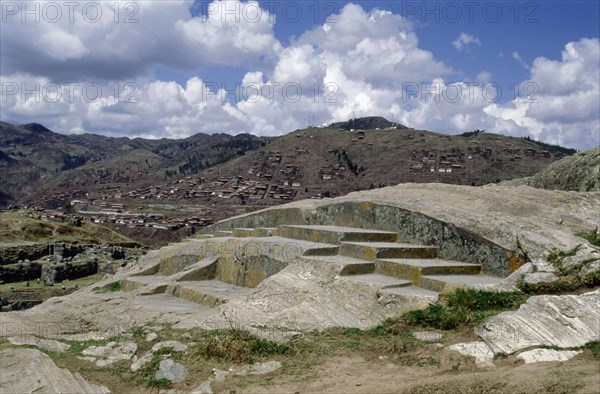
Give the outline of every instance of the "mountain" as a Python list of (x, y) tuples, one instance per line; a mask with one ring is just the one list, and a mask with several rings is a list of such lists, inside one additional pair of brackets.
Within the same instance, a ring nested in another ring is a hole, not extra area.
[[(478, 186), (533, 175), (553, 162), (576, 152), (572, 149), (551, 146), (527, 139), (510, 137), (479, 131), (466, 133), (462, 135), (447, 135), (428, 131), (394, 127), (365, 130), (346, 131), (332, 126), (324, 128), (311, 128), (298, 130), (273, 140), (270, 144), (202, 172), (201, 176), (208, 180), (218, 177), (233, 179), (239, 175), (246, 180), (258, 180), (271, 186), (270, 190), (280, 195), (292, 191), (293, 199), (342, 195), (352, 191), (374, 188), (408, 182), (438, 182)], [(370, 119), (354, 123), (373, 125)]]
[(241, 207), (246, 211), (295, 199), (342, 195), (349, 192), (408, 182), (440, 182), (475, 186), (534, 175), (555, 161), (573, 154), (575, 150), (540, 143), (529, 139), (508, 137), (478, 130), (454, 136), (422, 130), (411, 129), (379, 117), (367, 117), (336, 123), (326, 127), (311, 127), (274, 138), (257, 137), (252, 135), (199, 134), (180, 140), (164, 139), (160, 140), (117, 138), (89, 134), (65, 135), (55, 133), (38, 124), (15, 126), (0, 122), (0, 168), (3, 177), (0, 189), (0, 204), (6, 205), (12, 201), (63, 207), (72, 199), (82, 199), (94, 209), (99, 209), (100, 204), (120, 203), (139, 209), (155, 204), (174, 206), (175, 210), (190, 205), (214, 214), (211, 219), (225, 217)]
[(234, 136), (226, 134), (197, 134), (188, 138), (179, 140), (168, 139), (152, 140), (139, 138), (131, 139), (124, 137), (116, 138), (90, 134), (74, 135), (65, 135), (53, 132), (41, 125), (34, 123), (21, 126), (16, 126), (0, 121), (0, 170), (2, 174), (2, 184), (0, 188), (0, 205), (6, 205), (7, 201), (18, 200), (36, 193), (50, 192), (58, 187), (67, 188), (85, 186), (100, 186), (119, 181), (135, 184), (164, 180), (165, 176), (180, 175), (195, 173), (204, 168), (224, 162), (249, 150), (258, 148), (268, 143), (270, 139), (244, 134)]

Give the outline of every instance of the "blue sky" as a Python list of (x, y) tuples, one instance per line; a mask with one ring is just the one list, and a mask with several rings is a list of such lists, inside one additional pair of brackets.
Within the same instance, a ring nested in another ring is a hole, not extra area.
[[(356, 116), (381, 115), (412, 127), (453, 134), (478, 128), (509, 135), (524, 136), (583, 149), (600, 144), (600, 81), (600, 7), (597, 1), (414, 1), (269, 1), (207, 0), (79, 2), (72, 18), (68, 18), (66, 9), (51, 22), (54, 1), (36, 1), (37, 7), (24, 16), (21, 2), (1, 1), (0, 78), (3, 86), (0, 119), (14, 123), (41, 122), (57, 132), (180, 138), (199, 132), (249, 132), (260, 135), (279, 135), (306, 125), (309, 116), (319, 125)], [(234, 91), (236, 83), (251, 89)], [(102, 11), (95, 21), (89, 11)], [(218, 92), (224, 86), (230, 93)]]

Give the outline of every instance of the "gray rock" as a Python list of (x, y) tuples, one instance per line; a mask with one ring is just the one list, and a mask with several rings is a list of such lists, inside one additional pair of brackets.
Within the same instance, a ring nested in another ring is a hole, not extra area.
[(164, 341), (162, 342), (157, 343), (152, 347), (151, 352), (154, 352), (153, 353), (159, 350), (165, 348), (169, 348), (173, 350), (171, 351), (178, 352), (184, 352), (188, 349), (187, 345), (181, 343), (177, 341)]
[(175, 382), (181, 382), (186, 378), (187, 374), (187, 369), (182, 364), (178, 363), (171, 359), (167, 359), (160, 362), (158, 371), (154, 374), (156, 379), (160, 379), (164, 378), (170, 381)]
[(596, 260), (587, 264), (585, 264), (582, 268), (580, 272), (580, 276), (583, 277), (592, 273), (600, 271), (600, 260)]
[(439, 342), (443, 337), (444, 336), (440, 333), (433, 332), (429, 331), (418, 331), (420, 332), (415, 332), (413, 333), (414, 337), (421, 341), (426, 342)]
[(83, 355), (97, 357), (96, 366), (103, 367), (122, 360), (130, 360), (137, 349), (137, 345), (132, 342), (124, 343), (119, 345), (113, 341), (104, 346), (92, 346), (82, 351)]
[(145, 339), (147, 342), (151, 342), (155, 340), (158, 336), (156, 333), (152, 332), (149, 332)]
[(546, 272), (536, 272), (532, 273), (524, 274), (523, 279), (526, 284), (532, 284), (549, 283), (557, 281), (559, 278), (554, 273)]
[(546, 295), (532, 297), (516, 311), (504, 312), (490, 318), (483, 324), (475, 329), (475, 333), (483, 339), (495, 353), (503, 353), (510, 354), (529, 347), (546, 345), (564, 348), (572, 348), (582, 346), (589, 342), (600, 340), (600, 290), (578, 295), (552, 296)]
[(478, 288), (485, 290), (492, 291), (518, 291), (517, 283), (527, 274), (532, 272), (535, 268), (534, 264), (530, 262), (523, 265), (510, 275), (498, 283), (478, 286)]
[(38, 338), (34, 336), (27, 335), (25, 336), (12, 337), (6, 338), (10, 343), (16, 345), (31, 345), (57, 352), (63, 352), (69, 349), (70, 345), (64, 343), (56, 340), (50, 339)]
[(226, 377), (230, 375), (235, 376), (258, 375), (267, 374), (273, 372), (278, 369), (283, 365), (277, 361), (269, 361), (262, 363), (255, 363), (250, 365), (238, 366), (232, 366), (227, 370), (213, 369), (213, 375), (214, 375), (194, 389), (190, 394), (213, 394), (211, 383), (214, 381), (220, 382), (224, 381)]
[(517, 358), (523, 360), (527, 364), (539, 362), (567, 361), (578, 355), (582, 353), (582, 351), (569, 351), (565, 350), (543, 349), (535, 349), (518, 354)]
[(493, 368), (496, 366), (493, 362), (494, 357), (494, 353), (490, 347), (484, 342), (471, 342), (467, 343), (460, 343), (452, 345), (447, 348), (448, 350), (455, 351), (463, 355), (470, 356), (474, 357), (477, 366), (481, 368)]
[(1, 393), (63, 393), (98, 394), (110, 394), (110, 390), (106, 387), (94, 385), (90, 383), (77, 373), (73, 373), (66, 369), (58, 368), (49, 356), (35, 349), (5, 349), (0, 352), (0, 389)]
[(152, 360), (153, 354), (150, 352), (148, 352), (138, 359), (135, 355), (133, 359), (134, 360), (130, 368), (132, 372), (133, 371), (137, 371), (144, 366), (144, 365)]
[(600, 253), (597, 248), (586, 245), (582, 245), (575, 256), (571, 256), (565, 257), (562, 261), (563, 266), (566, 268), (575, 268), (580, 265), (585, 261), (588, 261), (592, 259), (600, 259)]

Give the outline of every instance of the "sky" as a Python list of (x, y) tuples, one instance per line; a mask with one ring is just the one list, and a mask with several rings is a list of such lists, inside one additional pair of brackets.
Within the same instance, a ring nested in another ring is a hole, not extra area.
[(54, 131), (67, 134), (92, 133), (114, 136), (157, 138), (183, 138), (201, 132), (248, 133), (273, 136), (309, 126), (318, 126), (356, 117), (378, 115), (411, 127), (454, 135), (477, 129), (513, 136), (525, 136), (582, 150), (600, 145), (600, 7), (598, 1), (277, 1), (117, 1), (0, 1), (0, 120), (15, 124), (38, 122)]

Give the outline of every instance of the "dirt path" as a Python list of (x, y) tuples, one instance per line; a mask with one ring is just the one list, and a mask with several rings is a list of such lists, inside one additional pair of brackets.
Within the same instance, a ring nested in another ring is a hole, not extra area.
[(512, 357), (496, 361), (497, 367), (493, 369), (479, 369), (467, 358), (442, 350), (429, 359), (427, 357), (399, 359), (395, 360), (372, 358), (356, 355), (339, 356), (330, 359), (320, 366), (302, 376), (285, 375), (285, 369), (276, 375), (259, 379), (244, 378), (232, 379), (213, 386), (214, 393), (366, 393), (440, 393), (540, 393), (600, 393), (600, 363), (591, 357), (581, 356), (569, 362), (563, 363), (539, 363), (526, 365)]

